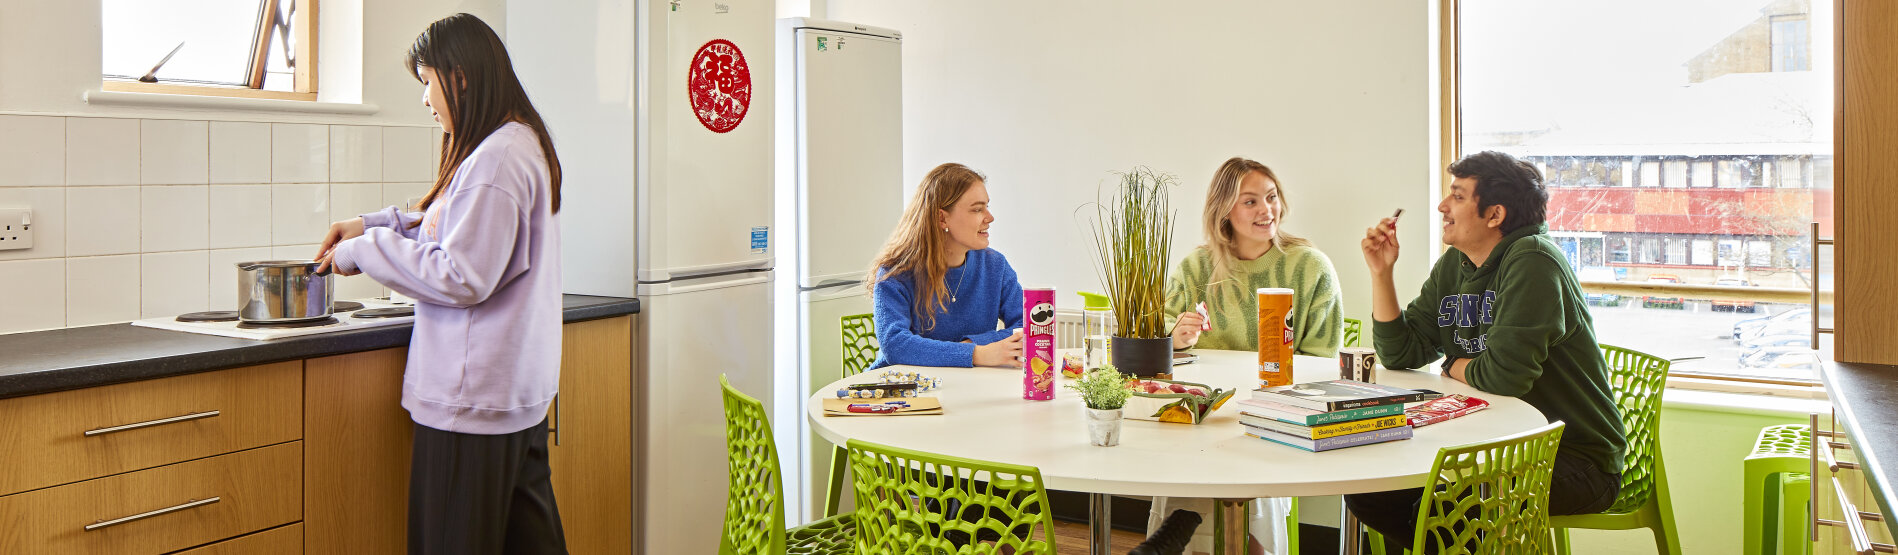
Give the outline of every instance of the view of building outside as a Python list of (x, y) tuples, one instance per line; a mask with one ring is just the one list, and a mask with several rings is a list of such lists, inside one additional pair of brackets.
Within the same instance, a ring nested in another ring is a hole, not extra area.
[[(1507, 0), (1463, 0), (1460, 4), (1459, 84), (1462, 152), (1503, 151), (1534, 163), (1551, 187), (1548, 218), (1552, 235), (1582, 280), (1721, 285), (1808, 290), (1813, 287), (1811, 224), (1818, 221), (1822, 238), (1832, 236), (1833, 71), (1830, 3), (1804, 0), (1580, 0), (1526, 3)], [(1588, 294), (1599, 340), (1676, 360), (1675, 371), (1814, 380), (1816, 359), (1830, 357), (1829, 335), (1812, 351), (1810, 306), (1654, 295), (1637, 298)], [(1829, 247), (1822, 247), (1819, 277), (1829, 281)], [(1821, 325), (1830, 326), (1830, 306), (1820, 307)]]

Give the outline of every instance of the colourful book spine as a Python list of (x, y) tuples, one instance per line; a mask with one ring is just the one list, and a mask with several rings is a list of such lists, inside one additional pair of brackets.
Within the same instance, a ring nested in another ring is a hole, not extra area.
[(1330, 412), (1317, 411), (1305, 408), (1250, 399), (1240, 401), (1240, 412), (1300, 425), (1311, 426), (1401, 414), (1405, 412), (1402, 404), (1383, 405)]
[(1317, 452), (1362, 445), (1407, 439), (1412, 438), (1412, 428), (1407, 426), (1365, 432), (1316, 440), (1298, 437), (1268, 429), (1246, 426), (1247, 435), (1313, 452)]
[(1407, 416), (1401, 414), (1397, 415), (1315, 426), (1304, 426), (1272, 420), (1253, 417), (1249, 419), (1242, 413), (1242, 422), (1264, 428), (1272, 429), (1293, 435), (1315, 439), (1321, 439), (1397, 427), (1407, 424)]

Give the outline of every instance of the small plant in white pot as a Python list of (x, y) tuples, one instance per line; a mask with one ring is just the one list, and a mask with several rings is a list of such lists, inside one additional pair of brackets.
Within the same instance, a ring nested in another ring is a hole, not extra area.
[(1091, 444), (1099, 446), (1114, 446), (1118, 444), (1122, 417), (1122, 409), (1131, 394), (1126, 385), (1126, 379), (1113, 365), (1109, 364), (1088, 372), (1068, 387), (1079, 393), (1085, 405)]

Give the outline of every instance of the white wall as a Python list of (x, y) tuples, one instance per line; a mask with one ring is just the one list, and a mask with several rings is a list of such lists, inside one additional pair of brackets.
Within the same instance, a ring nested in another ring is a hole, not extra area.
[(328, 102), (363, 102), (379, 106), (382, 111), (371, 115), (319, 115), (276, 112), (184, 110), (86, 104), (81, 95), (99, 87), (101, 50), (99, 5), (98, 0), (9, 0), (0, 3), (0, 111), (131, 117), (173, 117), (186, 114), (196, 118), (367, 124), (433, 124), (420, 104), (421, 88), (402, 64), (409, 45), (429, 22), (461, 11), (480, 16), (505, 37), (504, 0), (323, 0), (319, 5), (319, 99)]
[[(420, 103), (421, 88), (403, 65), (408, 46), (429, 22), (459, 11), (473, 12), (504, 33), (503, 0), (324, 1), (320, 10), (319, 100), (378, 105), (378, 113), (355, 115), (295, 113), (252, 109), (175, 109), (141, 106), (87, 104), (82, 95), (100, 85), (99, 1), (11, 0), (0, 3), (0, 207), (33, 209), (35, 238), (32, 249), (0, 251), (0, 333), (96, 324), (233, 307), (236, 294), (231, 264), (241, 260), (310, 257), (328, 222), (419, 197), (433, 178), (439, 132)], [(339, 299), (382, 294), (381, 286), (360, 276), (341, 281)]]
[(1114, 172), (1142, 164), (1180, 176), (1181, 186), (1172, 199), (1179, 212), (1173, 256), (1177, 259), (1201, 241), (1200, 215), (1208, 181), (1220, 162), (1235, 155), (1258, 159), (1278, 172), (1292, 206), (1286, 230), (1313, 239), (1339, 270), (1347, 317), (1367, 318), (1368, 276), (1356, 245), (1364, 229), (1399, 206), (1407, 210), (1400, 238), (1409, 249), (1398, 268), (1400, 294), (1414, 294), (1437, 251), (1428, 232), (1436, 198), (1432, 86), (1432, 3), (1402, 0), (1352, 2), (1232, 1), (1191, 3), (958, 1), (829, 0), (825, 18), (899, 29), (904, 35), (905, 183), (907, 191), (935, 164), (956, 160), (987, 174), (995, 211), (994, 246), (1009, 256), (1025, 284), (1050, 284), (1062, 291), (1061, 302), (1078, 302), (1068, 291), (1103, 289), (1091, 260), (1091, 237), (1072, 216)]

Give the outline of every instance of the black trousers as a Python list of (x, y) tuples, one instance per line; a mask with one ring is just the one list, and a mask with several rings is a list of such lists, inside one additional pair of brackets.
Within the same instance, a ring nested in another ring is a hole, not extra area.
[(438, 430), (417, 424), (414, 429), (413, 456), (410, 480), (408, 523), (408, 550), (411, 555), (562, 554), (568, 553), (550, 479), (547, 420), (525, 430), (505, 435), (475, 435)]
[[(1602, 471), (1598, 466), (1584, 458), (1567, 451), (1558, 450), (1552, 471), (1549, 511), (1551, 515), (1589, 514), (1601, 512), (1612, 506), (1620, 490), (1620, 474)], [(1346, 506), (1362, 523), (1385, 536), (1387, 552), (1395, 546), (1408, 548), (1415, 534), (1417, 513), (1423, 497), (1423, 488), (1345, 495)]]

